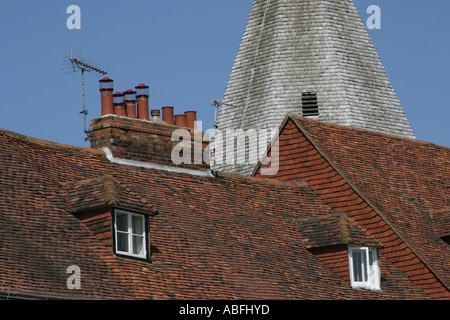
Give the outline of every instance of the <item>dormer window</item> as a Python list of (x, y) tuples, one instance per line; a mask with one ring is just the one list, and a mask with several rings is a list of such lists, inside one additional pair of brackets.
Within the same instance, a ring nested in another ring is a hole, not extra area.
[(349, 256), (350, 274), (351, 284), (353, 288), (361, 288), (373, 290), (380, 290), (380, 276), (378, 264), (377, 250), (371, 247), (353, 246), (349, 246)]
[(119, 255), (125, 255), (145, 259), (148, 257), (147, 238), (147, 220), (145, 215), (139, 214), (117, 209), (114, 209), (114, 243), (115, 253)]
[(364, 229), (344, 213), (335, 213), (327, 216), (322, 216), (306, 218), (298, 218), (294, 219), (297, 229), (301, 234), (303, 240), (302, 242), (309, 251), (348, 283), (350, 281), (352, 288), (362, 288), (374, 290), (380, 290), (380, 274), (378, 263), (377, 249), (384, 245), (374, 238), (368, 231)]

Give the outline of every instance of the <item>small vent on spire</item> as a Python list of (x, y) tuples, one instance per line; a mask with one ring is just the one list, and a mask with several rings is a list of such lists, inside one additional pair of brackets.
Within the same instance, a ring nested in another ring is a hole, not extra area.
[(318, 117), (319, 115), (319, 108), (317, 100), (317, 95), (316, 93), (306, 92), (307, 93), (302, 93), (302, 112), (303, 116), (308, 117)]

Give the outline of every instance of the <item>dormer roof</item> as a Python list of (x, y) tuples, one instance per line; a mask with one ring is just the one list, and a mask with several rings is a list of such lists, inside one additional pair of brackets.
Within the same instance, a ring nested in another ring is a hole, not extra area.
[(84, 212), (93, 211), (103, 208), (108, 208), (112, 207), (125, 209), (138, 212), (144, 212), (148, 214), (154, 214), (156, 210), (147, 198), (137, 195), (133, 188), (117, 180), (111, 175), (107, 174), (103, 176), (90, 179), (85, 179), (73, 182), (63, 183), (61, 187), (61, 195), (65, 200), (66, 210), (72, 214)]

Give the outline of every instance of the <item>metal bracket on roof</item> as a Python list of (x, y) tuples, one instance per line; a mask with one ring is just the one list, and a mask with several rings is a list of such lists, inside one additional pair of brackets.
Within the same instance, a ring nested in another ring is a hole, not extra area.
[(218, 107), (222, 106), (223, 102), (223, 100), (221, 99), (212, 99), (211, 102), (211, 106), (214, 106), (215, 108), (214, 126), (215, 130), (217, 127), (216, 123), (217, 117), (217, 111)]

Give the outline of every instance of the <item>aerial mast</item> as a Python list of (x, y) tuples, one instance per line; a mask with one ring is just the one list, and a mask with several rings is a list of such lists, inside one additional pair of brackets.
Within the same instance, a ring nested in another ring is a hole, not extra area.
[(80, 50), (82, 49), (73, 50), (64, 57), (64, 61), (62, 65), (65, 67), (66, 73), (71, 73), (81, 71), (82, 89), (82, 99), (83, 103), (82, 110), (79, 114), (83, 114), (84, 120), (84, 132), (86, 136), (85, 140), (88, 140), (88, 133), (86, 125), (86, 119), (88, 112), (86, 108), (85, 99), (85, 86), (84, 75), (85, 71), (90, 72), (96, 73), (100, 75), (105, 75), (109, 72), (103, 68), (87, 60), (80, 55)]

